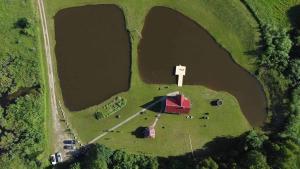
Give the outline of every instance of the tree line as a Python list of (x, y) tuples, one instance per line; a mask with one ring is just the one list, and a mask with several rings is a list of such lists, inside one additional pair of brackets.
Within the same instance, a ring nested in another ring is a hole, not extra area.
[(60, 165), (50, 167), (50, 168), (67, 169), (67, 168), (72, 169), (158, 169), (158, 162), (157, 157), (153, 157), (142, 155), (135, 154), (131, 154), (121, 150), (113, 150), (103, 145), (97, 144), (92, 144), (82, 148), (81, 149), (76, 159), (70, 162), (59, 164)]

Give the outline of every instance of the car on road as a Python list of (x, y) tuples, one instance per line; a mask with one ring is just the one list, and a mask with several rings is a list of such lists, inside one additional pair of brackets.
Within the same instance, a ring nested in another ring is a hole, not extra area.
[(61, 153), (56, 153), (55, 156), (56, 154), (56, 158), (57, 162), (62, 162), (63, 161)]
[(76, 148), (76, 146), (74, 145), (64, 145), (64, 149), (69, 150), (75, 150)]
[(50, 157), (50, 161), (52, 165), (53, 165), (57, 164), (57, 160), (55, 154), (52, 154)]
[(66, 144), (76, 144), (76, 141), (74, 140), (64, 140), (63, 143)]

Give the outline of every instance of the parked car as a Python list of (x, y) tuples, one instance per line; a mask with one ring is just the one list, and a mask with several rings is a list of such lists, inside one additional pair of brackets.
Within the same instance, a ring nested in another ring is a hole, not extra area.
[(61, 153), (56, 153), (55, 156), (56, 154), (56, 158), (57, 162), (62, 162), (63, 161)]
[(52, 154), (50, 157), (50, 161), (52, 165), (53, 165), (57, 164), (57, 160), (55, 154)]
[(66, 144), (76, 144), (76, 141), (74, 140), (64, 140), (63, 143)]
[(64, 149), (71, 150), (75, 150), (76, 149), (75, 145), (70, 145), (72, 144), (68, 145), (64, 145)]

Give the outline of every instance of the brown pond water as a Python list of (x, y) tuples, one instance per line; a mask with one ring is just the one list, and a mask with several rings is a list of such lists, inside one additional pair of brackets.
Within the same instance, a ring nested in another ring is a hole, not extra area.
[(100, 103), (107, 99), (113, 95), (129, 89), (130, 73), (130, 50), (129, 37), (125, 25), (124, 16), (121, 10), (117, 6), (111, 5), (94, 5), (64, 9), (58, 12), (55, 16), (55, 30), (56, 46), (55, 50), (56, 54), (58, 73), (64, 101), (67, 108), (72, 111), (77, 111)]
[(228, 52), (223, 49), (209, 34), (205, 29), (190, 19), (180, 13), (168, 8), (162, 7), (153, 7), (150, 11), (146, 18), (144, 27), (142, 33), (142, 39), (139, 45), (139, 68), (142, 79), (147, 83), (164, 84), (176, 83), (176, 76), (174, 76), (174, 66), (179, 64), (187, 66), (187, 71), (183, 81), (186, 84), (194, 85), (198, 84), (206, 86), (214, 90), (223, 91), (227, 91), (236, 97), (244, 114), (250, 123), (254, 126), (262, 125), (266, 117), (266, 97), (258, 80), (257, 80), (245, 70), (234, 62)]

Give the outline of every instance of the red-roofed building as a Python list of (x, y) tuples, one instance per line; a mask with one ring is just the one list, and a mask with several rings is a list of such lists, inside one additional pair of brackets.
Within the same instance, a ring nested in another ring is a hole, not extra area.
[(170, 113), (174, 113), (181, 114), (185, 113), (186, 114), (190, 112), (191, 107), (191, 103), (189, 99), (185, 97), (184, 96), (183, 94), (179, 94), (175, 96), (167, 96), (167, 98), (165, 100), (165, 112)]

